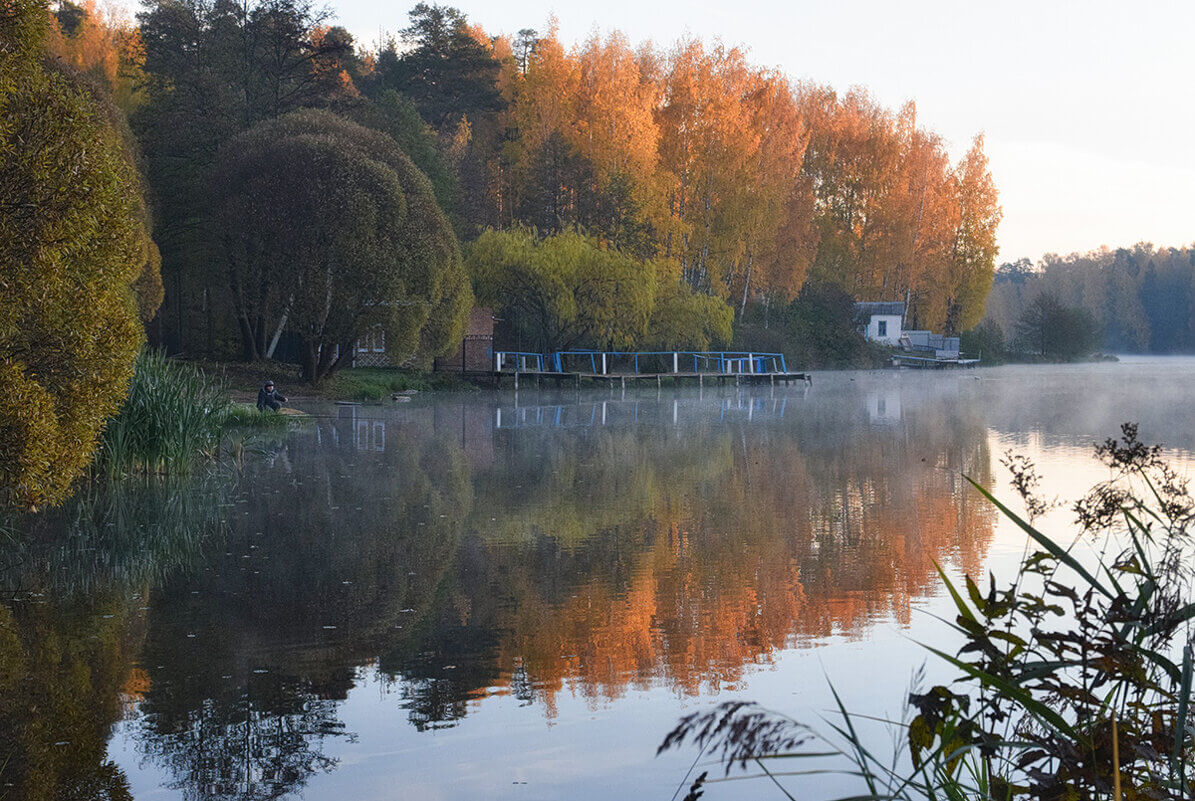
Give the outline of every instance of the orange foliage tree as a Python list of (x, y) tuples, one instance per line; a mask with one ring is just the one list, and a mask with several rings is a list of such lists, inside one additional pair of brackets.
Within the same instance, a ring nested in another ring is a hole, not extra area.
[(635, 51), (621, 34), (594, 35), (571, 49), (560, 41), (553, 22), (546, 36), (523, 30), (515, 47), (506, 37), (490, 40), (491, 55), (502, 65), (497, 83), (509, 106), (500, 114), (506, 137), (481, 157), (488, 160), (487, 210), (475, 221), (480, 226), (520, 223), (550, 232), (579, 228), (614, 246), (675, 263), (682, 280), (694, 289), (727, 300), (741, 317), (751, 302), (788, 302), (808, 279), (838, 285), (859, 299), (909, 301), (910, 324), (953, 332), (978, 323), (993, 276), (1000, 208), (980, 136), (956, 165), (939, 135), (919, 126), (914, 103), (892, 112), (859, 88), (842, 94), (817, 84), (795, 84), (779, 72), (753, 65), (741, 49), (687, 39), (666, 52), (646, 44)]

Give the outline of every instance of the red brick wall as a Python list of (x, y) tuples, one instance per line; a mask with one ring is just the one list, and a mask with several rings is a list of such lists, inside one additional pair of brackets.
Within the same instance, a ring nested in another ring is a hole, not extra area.
[(474, 307), (470, 313), (464, 338), (461, 344), (452, 356), (436, 359), (435, 366), (436, 370), (460, 372), (462, 368), (468, 372), (488, 372), (493, 370), (492, 355), (494, 322), (491, 310), (481, 307)]

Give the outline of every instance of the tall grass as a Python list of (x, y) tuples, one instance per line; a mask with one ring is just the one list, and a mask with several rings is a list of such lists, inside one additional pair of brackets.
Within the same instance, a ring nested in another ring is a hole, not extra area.
[[(804, 799), (823, 773), (836, 772), (856, 777), (860, 787), (854, 799), (954, 799), (974, 801), (1084, 801), (1088, 799), (1190, 799), (1195, 793), (1195, 718), (1190, 711), (1195, 660), (1192, 624), (1195, 614), (1190, 534), (1195, 518), (1195, 503), (1184, 480), (1161, 457), (1160, 448), (1139, 443), (1136, 426), (1125, 424), (1120, 440), (1109, 439), (1095, 450), (1112, 475), (1073, 505), (1080, 536), (1104, 539), (1091, 558), (1081, 558), (1034, 526), (1036, 516), (1051, 507), (1033, 495), (1038, 481), (1028, 460), (1008, 455), (1014, 486), (1026, 498), (1029, 519), (1020, 517), (976, 484), (976, 488), (1025, 533), (1033, 546), (1011, 584), (966, 579), (962, 588), (941, 577), (958, 613), (948, 624), (962, 644), (954, 651), (927, 649), (957, 672), (954, 682), (910, 694), (907, 721), (884, 721), (901, 745), (890, 754), (871, 749), (860, 731), (875, 718), (849, 712), (835, 693), (837, 709), (821, 729), (741, 701), (683, 718), (660, 746), (661, 751), (691, 740), (725, 764), (729, 775), (729, 766), (753, 767), (787, 799), (800, 782)], [(696, 799), (713, 780), (703, 773), (691, 786), (687, 798)]]
[(212, 455), (218, 446), (230, 405), (224, 383), (192, 365), (168, 359), (157, 352), (145, 350), (138, 356), (127, 400), (119, 413), (107, 423), (96, 464), (102, 473), (109, 475), (136, 473), (188, 473), (200, 457)]

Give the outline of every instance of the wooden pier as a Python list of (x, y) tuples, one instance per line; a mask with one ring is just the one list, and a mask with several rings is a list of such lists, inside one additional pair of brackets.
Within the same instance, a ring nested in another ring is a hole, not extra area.
[(706, 383), (720, 385), (787, 385), (794, 382), (810, 384), (810, 373), (788, 371), (782, 354), (739, 352), (656, 352), (566, 351), (547, 355), (523, 352), (498, 352), (494, 354), (494, 371), (465, 375), (476, 380), (489, 380), (500, 387), (507, 378), (515, 389), (530, 382), (540, 387), (545, 381), (560, 386), (573, 385), (579, 388), (582, 383), (616, 385), (624, 388), (629, 384), (654, 383), (658, 388), (669, 382), (676, 387), (686, 382), (703, 388)]
[(483, 373), (466, 373), (465, 378), (489, 379), (500, 388), (505, 380), (516, 389), (531, 383), (538, 387), (545, 383), (561, 386), (571, 385), (579, 387), (584, 383), (618, 385), (624, 388), (629, 384), (654, 383), (658, 388), (669, 384), (677, 386), (687, 383), (703, 387), (707, 385), (785, 385), (795, 382), (808, 384), (812, 382), (811, 374), (804, 372), (762, 373), (615, 373), (598, 374), (575, 372), (527, 371), (498, 371)]

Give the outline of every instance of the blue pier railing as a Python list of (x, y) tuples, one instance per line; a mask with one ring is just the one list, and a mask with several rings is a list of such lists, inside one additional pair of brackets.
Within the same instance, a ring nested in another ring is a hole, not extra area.
[(779, 353), (672, 351), (647, 351), (641, 352), (619, 351), (569, 350), (553, 353), (549, 361), (554, 372), (587, 372), (594, 375), (617, 374), (737, 374), (775, 374), (788, 373), (784, 355)]

